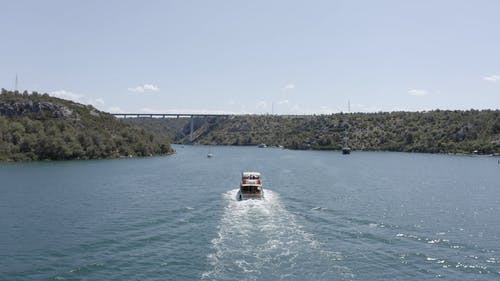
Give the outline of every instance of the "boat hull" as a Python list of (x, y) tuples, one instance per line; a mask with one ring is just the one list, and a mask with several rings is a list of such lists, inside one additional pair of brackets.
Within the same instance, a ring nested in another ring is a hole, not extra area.
[(264, 193), (263, 191), (259, 193), (243, 193), (240, 191), (238, 191), (236, 198), (236, 199), (240, 201), (244, 200), (255, 199), (259, 200), (263, 199), (264, 195)]

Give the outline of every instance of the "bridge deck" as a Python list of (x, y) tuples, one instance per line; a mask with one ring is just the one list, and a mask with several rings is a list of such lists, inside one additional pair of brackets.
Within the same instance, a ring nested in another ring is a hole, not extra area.
[(153, 117), (161, 118), (174, 117), (178, 118), (183, 117), (226, 117), (231, 116), (228, 114), (193, 114), (185, 113), (187, 114), (181, 113), (177, 114), (176, 112), (175, 114), (169, 113), (157, 113), (153, 114), (143, 113), (112, 113), (112, 115), (118, 118), (155, 118)]

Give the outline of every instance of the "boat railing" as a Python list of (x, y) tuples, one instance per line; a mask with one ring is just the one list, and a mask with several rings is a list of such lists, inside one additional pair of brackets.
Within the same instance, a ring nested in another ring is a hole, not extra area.
[(260, 184), (258, 185), (262, 184), (262, 181), (259, 179), (247, 179), (243, 178), (242, 180), (242, 184)]

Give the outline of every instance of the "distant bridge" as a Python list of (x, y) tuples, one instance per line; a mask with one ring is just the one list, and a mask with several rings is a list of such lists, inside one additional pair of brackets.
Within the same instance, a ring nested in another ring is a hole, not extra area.
[(115, 117), (120, 118), (178, 118), (185, 117), (190, 118), (190, 132), (189, 139), (191, 143), (193, 142), (194, 120), (194, 118), (221, 117), (228, 117), (233, 115), (225, 114), (206, 114), (192, 113), (194, 114), (188, 113), (158, 113), (154, 114), (142, 113), (112, 113)]
[(152, 114), (148, 113), (112, 113), (115, 117), (120, 118), (170, 118), (177, 117), (175, 118), (186, 117), (228, 117), (232, 115), (228, 114), (211, 114), (189, 113), (156, 113)]

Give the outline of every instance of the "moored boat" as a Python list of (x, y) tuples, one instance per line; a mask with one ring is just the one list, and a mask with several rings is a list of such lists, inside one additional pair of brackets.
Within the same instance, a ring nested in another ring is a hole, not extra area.
[(237, 200), (256, 199), (263, 199), (264, 193), (262, 185), (262, 181), (260, 173), (256, 172), (242, 172), (242, 179), (240, 184), (240, 188), (237, 195)]
[(351, 149), (348, 145), (348, 143), (349, 139), (347, 130), (346, 128), (344, 139), (344, 144), (342, 148), (342, 154), (346, 155), (351, 153)]
[(343, 147), (342, 150), (342, 154), (350, 154), (351, 150), (349, 147)]

